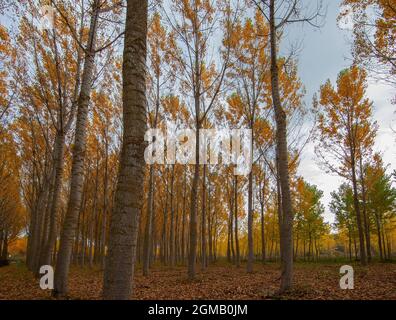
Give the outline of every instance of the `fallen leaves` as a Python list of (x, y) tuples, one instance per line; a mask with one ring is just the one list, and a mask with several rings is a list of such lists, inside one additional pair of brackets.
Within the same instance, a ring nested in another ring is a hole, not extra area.
[[(237, 268), (233, 266), (220, 264), (211, 266), (206, 270), (199, 273), (196, 280), (192, 281), (188, 280), (185, 267), (178, 267), (174, 268), (155, 266), (148, 277), (143, 277), (140, 268), (136, 269), (133, 299), (155, 299), (164, 300), (171, 299), (218, 300), (222, 299), (231, 300), (292, 299), (354, 299), (358, 300), (389, 299), (396, 300), (396, 264), (384, 264), (376, 263), (364, 268), (357, 265), (353, 265), (355, 272), (355, 290), (340, 290), (339, 285), (339, 264), (299, 264), (295, 265), (293, 290), (279, 297), (276, 293), (279, 287), (279, 268), (277, 264), (255, 265), (255, 272), (247, 274), (244, 267)], [(11, 265), (0, 269), (0, 299), (51, 299), (50, 291), (40, 289), (38, 280), (22, 265)], [(103, 273), (99, 269), (95, 269), (73, 267), (70, 276), (69, 288), (71, 299), (101, 299)]]

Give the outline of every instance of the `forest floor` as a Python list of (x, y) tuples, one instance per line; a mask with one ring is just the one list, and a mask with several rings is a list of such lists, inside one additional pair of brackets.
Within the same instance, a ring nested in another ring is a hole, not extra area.
[[(196, 280), (192, 281), (188, 280), (185, 267), (177, 267), (173, 268), (160, 266), (153, 267), (149, 277), (143, 277), (139, 266), (135, 273), (135, 287), (133, 299), (223, 299), (228, 300), (237, 299), (246, 300), (269, 299), (387, 299), (396, 300), (396, 263), (374, 263), (367, 267), (362, 267), (354, 263), (350, 263), (354, 268), (355, 277), (353, 290), (341, 290), (339, 286), (340, 275), (339, 270), (344, 263), (295, 263), (294, 288), (288, 293), (278, 297), (275, 293), (280, 283), (280, 276), (279, 265), (272, 263), (264, 265), (257, 263), (253, 273), (247, 275), (245, 265), (239, 268), (226, 264), (219, 263), (199, 272)], [(34, 278), (22, 263), (0, 268), (0, 299), (51, 299), (49, 290), (42, 290), (39, 286), (39, 280)], [(70, 299), (100, 299), (102, 287), (102, 272), (96, 268), (84, 268), (72, 267), (69, 286), (70, 294)]]

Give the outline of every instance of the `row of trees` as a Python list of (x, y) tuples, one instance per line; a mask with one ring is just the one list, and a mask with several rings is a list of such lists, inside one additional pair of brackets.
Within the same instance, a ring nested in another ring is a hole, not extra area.
[[(365, 185), (359, 185), (359, 202), (366, 208), (367, 224), (367, 232), (365, 232), (365, 240), (369, 245), (367, 249), (368, 260), (371, 260), (372, 256), (379, 256), (380, 260), (390, 260), (392, 257), (392, 235), (395, 229), (395, 210), (396, 190), (392, 185), (392, 176), (386, 173), (386, 169), (383, 164), (381, 158), (376, 154), (372, 163), (367, 164), (364, 169), (365, 175)], [(345, 247), (344, 251), (348, 253), (349, 259), (352, 259), (353, 255), (358, 259), (359, 247), (357, 244), (358, 233), (353, 204), (353, 191), (349, 184), (342, 184), (337, 191), (332, 193), (332, 200), (330, 207), (336, 218), (336, 224), (341, 244)], [(363, 188), (365, 189), (366, 195), (363, 201)], [(375, 244), (374, 242), (373, 238), (377, 240)]]

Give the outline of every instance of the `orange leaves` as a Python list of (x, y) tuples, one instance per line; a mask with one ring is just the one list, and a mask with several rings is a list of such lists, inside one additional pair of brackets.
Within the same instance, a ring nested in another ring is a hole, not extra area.
[(354, 46), (353, 51), (355, 60), (363, 66), (367, 68), (380, 78), (392, 84), (396, 75), (396, 68), (394, 62), (396, 55), (396, 0), (368, 0), (364, 1), (352, 0), (344, 0), (342, 5), (347, 8), (353, 16), (354, 20)]
[(23, 227), (23, 221), (22, 217), (23, 213), (23, 209), (20, 192), (20, 160), (17, 152), (17, 148), (10, 130), (0, 127), (0, 206), (0, 230), (8, 230), (12, 240), (19, 234)]
[[(239, 120), (244, 117), (244, 113), (246, 106), (246, 102), (242, 101), (242, 99), (240, 95), (236, 94), (232, 94), (229, 98), (228, 96), (227, 102), (229, 107), (229, 112), (225, 112), (226, 119), (230, 122), (234, 124), (238, 123)], [(245, 120), (245, 125), (246, 123), (246, 118)]]
[(154, 72), (158, 78), (161, 74), (161, 64), (165, 58), (165, 54), (169, 49), (169, 36), (167, 33), (166, 29), (162, 26), (161, 22), (161, 18), (159, 14), (155, 13), (150, 24), (150, 27), (148, 31), (148, 39), (150, 51), (150, 57)]
[(187, 109), (185, 105), (180, 99), (178, 96), (168, 95), (170, 96), (167, 96), (163, 97), (162, 102), (165, 114), (169, 114), (170, 116), (170, 120), (173, 121), (179, 120), (183, 122), (187, 122), (189, 118), (189, 114)]
[(377, 129), (377, 124), (371, 120), (372, 112), (372, 104), (369, 100), (365, 98), (366, 86), (366, 72), (355, 65), (350, 68), (342, 71), (339, 75), (337, 81), (337, 88), (333, 87), (329, 80), (320, 88), (320, 103), (321, 107), (319, 111), (318, 124), (318, 152), (328, 152), (337, 160), (339, 165), (345, 170), (349, 170), (349, 165), (351, 161), (351, 157), (361, 156), (372, 148)]
[(9, 91), (7, 80), (8, 72), (5, 66), (6, 64), (13, 63), (13, 59), (15, 58), (15, 54), (10, 45), (10, 40), (9, 35), (5, 27), (0, 24), (0, 64), (1, 68), (0, 73), (0, 120), (7, 110), (8, 106), (8, 89)]
[[(149, 277), (141, 277), (141, 271), (137, 268), (133, 299), (152, 300), (173, 299), (177, 300), (190, 299), (218, 299), (222, 300), (247, 299), (257, 300), (268, 299), (306, 299), (311, 300), (352, 299), (356, 300), (387, 299), (395, 299), (395, 268), (393, 263), (383, 264), (375, 263), (365, 268), (354, 265), (355, 272), (355, 290), (339, 290), (339, 264), (320, 264), (316, 265), (311, 263), (296, 264), (295, 271), (295, 289), (280, 297), (269, 293), (275, 293), (279, 285), (279, 274), (278, 266), (274, 264), (257, 265), (257, 270), (251, 274), (247, 274), (243, 268), (236, 268), (220, 263), (215, 266), (211, 266), (203, 273), (198, 275), (198, 280), (191, 282), (186, 279), (185, 270), (179, 267), (173, 269), (154, 267)], [(0, 268), (0, 299), (51, 299), (49, 290), (40, 289), (38, 280), (22, 266), (13, 265), (6, 267)], [(103, 274), (96, 269), (81, 269), (73, 267), (70, 276), (70, 291), (71, 299), (101, 299), (102, 283)]]

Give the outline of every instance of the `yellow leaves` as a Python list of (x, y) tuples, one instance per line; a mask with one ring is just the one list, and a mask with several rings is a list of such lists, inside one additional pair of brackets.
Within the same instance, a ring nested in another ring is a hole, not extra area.
[(3, 110), (8, 104), (8, 85), (7, 80), (8, 72), (5, 64), (11, 63), (14, 57), (12, 49), (10, 43), (10, 39), (7, 31), (5, 27), (0, 24), (0, 65), (2, 68), (0, 71), (0, 116), (4, 112)]
[(215, 11), (214, 7), (212, 5), (212, 1), (208, 0), (177, 0), (177, 2), (180, 2), (180, 9), (185, 16), (188, 21), (193, 25), (199, 25), (201, 21), (200, 20), (203, 15), (205, 18), (210, 24), (213, 19), (213, 15)]
[[(22, 206), (20, 198), (19, 180), (20, 174), (20, 167), (21, 163), (18, 155), (16, 146), (11, 131), (7, 131), (7, 129), (0, 127), (0, 203), (0, 219), (1, 227), (7, 227), (11, 228), (13, 226), (12, 222), (16, 222), (16, 218), (20, 219), (19, 215), (22, 211)], [(20, 223), (18, 227), (22, 227)]]
[(396, 69), (393, 62), (396, 57), (396, 0), (368, 0), (364, 1), (352, 0), (344, 0), (342, 5), (350, 8), (354, 15), (354, 19), (359, 22), (354, 25), (354, 34), (355, 38), (354, 47), (355, 60), (363, 65), (367, 66), (369, 62), (377, 64), (373, 68), (374, 71), (384, 77), (385, 80), (396, 75)]
[(225, 116), (228, 121), (234, 124), (237, 124), (240, 119), (243, 118), (246, 106), (246, 102), (242, 101), (242, 100), (241, 96), (235, 93), (231, 95), (231, 96), (227, 98), (227, 102), (230, 110), (225, 112)]
[(170, 65), (174, 64), (175, 57), (177, 54), (177, 48), (173, 32), (168, 32), (161, 22), (161, 17), (157, 11), (151, 19), (150, 24), (148, 31), (148, 43), (150, 51), (150, 55), (149, 55), (155, 77), (159, 77), (162, 75), (164, 66), (163, 67), (163, 63), (166, 63)]
[(320, 102), (321, 107), (318, 118), (318, 134), (317, 139), (319, 143), (318, 147), (330, 155), (332, 155), (341, 167), (339, 173), (350, 169), (351, 159), (352, 155), (356, 157), (368, 152), (373, 146), (377, 128), (377, 124), (371, 120), (372, 112), (372, 104), (369, 100), (365, 98), (366, 84), (366, 72), (354, 65), (348, 69), (341, 71), (337, 80), (337, 88), (334, 88), (329, 81), (320, 88)]
[(6, 29), (3, 25), (0, 24), (0, 59), (2, 60), (4, 59), (3, 55), (7, 57), (10, 53), (10, 45), (9, 41), (10, 41), (8, 33)]
[(185, 123), (187, 123), (189, 119), (190, 115), (184, 103), (180, 100), (179, 96), (169, 95), (164, 97), (163, 97), (161, 101), (163, 106), (164, 113), (170, 115), (170, 120), (173, 121), (179, 120)]
[(267, 120), (260, 118), (259, 118), (255, 120), (253, 131), (254, 129), (254, 135), (256, 143), (260, 146), (268, 145), (269, 144), (273, 141), (274, 137), (274, 131)]
[(206, 64), (201, 64), (201, 69), (200, 74), (201, 72), (201, 80), (204, 88), (209, 88), (213, 82), (216, 76), (217, 76), (217, 72), (216, 67), (214, 63), (213, 63), (208, 66), (204, 65)]

